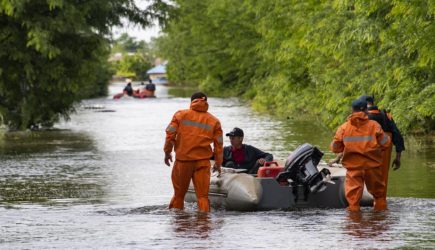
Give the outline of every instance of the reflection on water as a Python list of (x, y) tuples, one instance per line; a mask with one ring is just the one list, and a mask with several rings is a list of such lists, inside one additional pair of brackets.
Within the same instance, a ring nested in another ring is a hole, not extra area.
[[(189, 106), (191, 90), (183, 90), (179, 97), (173, 97), (167, 92), (168, 88), (158, 86), (156, 94), (158, 98), (113, 100), (109, 97), (83, 101), (70, 121), (57, 124), (58, 130), (6, 134), (0, 145), (0, 249), (35, 249), (58, 248), (87, 249), (245, 249), (258, 248), (281, 249), (316, 249), (320, 248), (349, 249), (434, 248), (435, 224), (435, 199), (422, 199), (417, 197), (435, 198), (433, 162), (435, 158), (432, 144), (422, 147), (420, 151), (404, 152), (402, 169), (391, 173), (389, 195), (408, 198), (388, 197), (389, 211), (375, 214), (370, 208), (364, 208), (361, 214), (352, 217), (343, 209), (302, 209), (290, 211), (239, 212), (215, 209), (209, 214), (197, 213), (195, 204), (186, 204), (186, 211), (173, 211), (166, 209), (173, 192), (170, 177), (171, 168), (166, 167), (163, 163), (164, 130), (174, 113)], [(274, 154), (278, 158), (286, 158), (290, 151), (305, 142), (317, 145), (330, 156), (327, 152), (332, 133), (317, 124), (290, 119), (286, 121), (278, 121), (264, 114), (257, 114), (236, 99), (209, 98), (210, 112), (221, 120), (224, 131), (230, 131), (235, 125), (245, 130), (245, 142), (259, 147)], [(123, 85), (111, 86), (111, 94), (121, 92)], [(224, 144), (229, 145), (228, 138), (224, 138)]]
[(173, 228), (174, 236), (182, 238), (200, 238), (204, 239), (210, 237), (210, 232), (214, 226), (218, 225), (212, 222), (211, 215), (207, 213), (195, 212), (194, 213), (182, 211), (174, 211), (171, 217), (171, 223)]
[(74, 132), (63, 129), (54, 129), (56, 130), (39, 131), (11, 132), (5, 134), (1, 144), (0, 145), (0, 157), (4, 157), (11, 154), (14, 158), (21, 154), (55, 153), (57, 151), (63, 151), (61, 150), (72, 152), (79, 151), (86, 152), (94, 150), (95, 148), (92, 138), (85, 133), (81, 132)]
[(367, 213), (357, 212), (349, 212), (347, 218), (345, 232), (349, 234), (358, 238), (365, 239), (372, 239), (377, 236), (378, 236), (388, 230), (392, 221), (394, 221), (387, 217), (389, 216), (389, 211), (382, 212), (371, 212)]
[(66, 130), (52, 130), (54, 131), (22, 132), (7, 133), (0, 147), (0, 154), (1, 170), (0, 181), (1, 199), (5, 202), (18, 202), (22, 201), (41, 202), (47, 202), (55, 200), (75, 199), (89, 201), (95, 201), (104, 194), (101, 187), (104, 183), (95, 181), (99, 175), (100, 157), (94, 153), (95, 147), (90, 137), (85, 134)]

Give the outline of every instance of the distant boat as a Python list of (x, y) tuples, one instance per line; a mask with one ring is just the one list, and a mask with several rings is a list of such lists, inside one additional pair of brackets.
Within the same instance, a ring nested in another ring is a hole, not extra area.
[(156, 97), (154, 93), (156, 92), (154, 91), (145, 90), (143, 91), (135, 90), (132, 96), (129, 96), (125, 91), (121, 93), (115, 94), (113, 97), (113, 99), (130, 98), (136, 98), (140, 99), (149, 98), (154, 98)]

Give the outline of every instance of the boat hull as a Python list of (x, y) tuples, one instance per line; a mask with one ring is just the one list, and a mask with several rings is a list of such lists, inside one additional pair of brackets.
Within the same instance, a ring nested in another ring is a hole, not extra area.
[[(314, 193), (307, 192), (306, 188), (301, 185), (297, 186), (281, 185), (273, 178), (257, 178), (248, 174), (238, 173), (223, 173), (221, 178), (213, 177), (211, 178), (209, 198), (212, 207), (221, 207), (230, 210), (247, 211), (304, 208), (345, 208), (348, 204), (345, 198), (344, 186), (345, 176), (345, 168), (330, 168), (324, 165), (319, 167), (319, 171), (323, 168), (328, 168), (332, 174), (331, 183), (327, 183), (326, 189), (320, 192)], [(361, 202), (361, 206), (371, 206), (373, 203), (373, 198), (365, 187)], [(196, 197), (193, 186), (191, 185), (185, 197), (185, 201), (190, 202), (196, 202)]]
[(139, 91), (134, 91), (132, 96), (128, 96), (125, 92), (116, 94), (113, 97), (113, 99), (130, 98), (144, 99), (145, 98), (155, 98), (155, 91), (150, 91), (146, 90), (141, 92)]

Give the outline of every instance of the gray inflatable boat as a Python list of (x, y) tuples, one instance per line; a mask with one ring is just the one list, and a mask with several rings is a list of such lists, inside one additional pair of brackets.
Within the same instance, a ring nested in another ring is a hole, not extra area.
[[(320, 161), (323, 154), (320, 150), (307, 143), (300, 146), (288, 157), (282, 170), (277, 176), (269, 177), (258, 177), (244, 173), (240, 173), (233, 169), (223, 169), (221, 177), (212, 176), (210, 186), (209, 196), (210, 202), (213, 207), (221, 207), (229, 210), (248, 211), (280, 209), (309, 208), (344, 208), (348, 205), (345, 198), (344, 187), (344, 183), (346, 171), (342, 166), (330, 167)], [(373, 198), (365, 187), (361, 202), (361, 206), (371, 206), (373, 203)], [(196, 196), (192, 183), (185, 197), (185, 201), (190, 202), (196, 202)]]

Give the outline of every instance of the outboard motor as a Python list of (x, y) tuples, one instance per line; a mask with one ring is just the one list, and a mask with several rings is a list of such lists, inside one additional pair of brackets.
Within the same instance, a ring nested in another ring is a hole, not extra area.
[(280, 182), (286, 181), (290, 178), (293, 182), (292, 185), (302, 185), (306, 187), (309, 191), (313, 193), (323, 191), (326, 187), (326, 183), (330, 178), (330, 171), (327, 169), (318, 170), (317, 166), (321, 159), (323, 154), (318, 148), (306, 143), (297, 148), (295, 151), (290, 154), (285, 164), (284, 172), (280, 173), (277, 178), (277, 181)]

